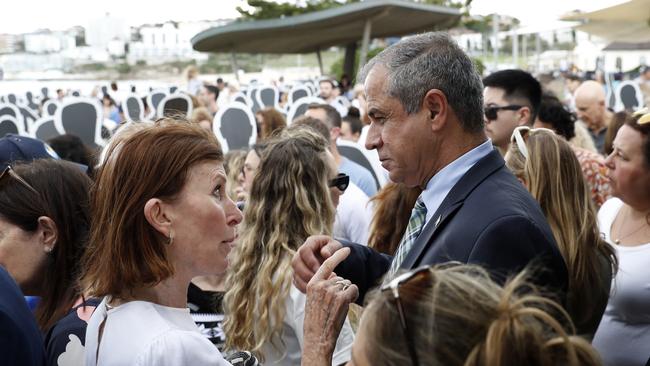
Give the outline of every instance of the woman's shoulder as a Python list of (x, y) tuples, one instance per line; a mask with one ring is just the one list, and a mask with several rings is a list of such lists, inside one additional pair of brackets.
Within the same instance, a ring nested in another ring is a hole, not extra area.
[(137, 365), (179, 365), (183, 364), (194, 365), (228, 365), (218, 350), (214, 345), (198, 332), (182, 329), (172, 328), (160, 334), (149, 343), (139, 354), (135, 363)]
[(616, 217), (620, 209), (623, 205), (623, 202), (618, 198), (613, 197), (607, 200), (601, 207), (598, 212), (598, 220), (600, 227), (601, 231), (608, 231), (609, 227)]
[(85, 341), (85, 334), (89, 319), (101, 300), (96, 298), (91, 298), (84, 301), (70, 310), (68, 314), (55, 323), (53, 327), (47, 332), (45, 339), (46, 352), (48, 364), (57, 365), (57, 360), (63, 357), (64, 360), (71, 359), (76, 359), (80, 356), (79, 360), (83, 360), (83, 352)]

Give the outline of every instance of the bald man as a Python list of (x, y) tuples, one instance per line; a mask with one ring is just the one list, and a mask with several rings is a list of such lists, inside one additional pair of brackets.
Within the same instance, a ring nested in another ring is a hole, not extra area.
[(590, 134), (599, 153), (604, 154), (604, 144), (607, 127), (612, 117), (613, 113), (606, 108), (605, 100), (606, 96), (602, 85), (595, 81), (590, 80), (583, 83), (575, 90), (575, 102), (578, 118), (584, 122), (588, 128)]

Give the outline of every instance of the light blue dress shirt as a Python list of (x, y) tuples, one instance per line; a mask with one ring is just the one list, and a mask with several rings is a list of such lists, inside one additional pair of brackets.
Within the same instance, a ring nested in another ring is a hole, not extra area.
[(425, 227), (436, 212), (443, 201), (450, 191), (457, 183), (477, 162), (493, 151), (493, 146), (490, 139), (486, 141), (458, 158), (435, 174), (428, 182), (425, 189), (421, 194), (422, 199), (427, 209)]

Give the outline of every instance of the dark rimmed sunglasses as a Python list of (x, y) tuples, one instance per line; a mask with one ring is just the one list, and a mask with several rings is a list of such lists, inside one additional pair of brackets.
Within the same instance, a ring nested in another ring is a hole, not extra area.
[(506, 106), (493, 106), (485, 107), (484, 110), (485, 117), (488, 121), (492, 121), (497, 119), (497, 117), (498, 111), (503, 110), (508, 110), (515, 111), (520, 109), (524, 107), (525, 106), (519, 105), (508, 105)]
[(412, 337), (407, 324), (405, 313), (399, 293), (400, 286), (416, 278), (419, 280), (430, 273), (431, 267), (427, 265), (428, 266), (422, 266), (405, 273), (399, 275), (387, 283), (381, 286), (380, 290), (383, 292), (386, 291), (390, 291), (396, 303), (400, 319), (400, 322), (411, 359), (414, 366), (419, 366), (419, 362)]
[(26, 188), (35, 193), (35, 195), (39, 193), (26, 181), (16, 173), (10, 165), (8, 165), (2, 172), (0, 175), (0, 182), (6, 176), (11, 176)]
[(343, 173), (339, 173), (336, 178), (333, 179), (329, 181), (329, 187), (335, 187), (341, 191), (342, 193), (346, 190), (349, 185), (349, 176)]

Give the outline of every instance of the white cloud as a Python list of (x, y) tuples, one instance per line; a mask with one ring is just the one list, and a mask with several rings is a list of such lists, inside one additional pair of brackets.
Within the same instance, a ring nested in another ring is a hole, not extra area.
[(49, 28), (53, 30), (65, 29), (78, 25), (86, 27), (89, 23), (107, 13), (125, 19), (129, 25), (134, 26), (171, 20), (179, 21), (192, 20), (206, 20), (230, 18), (236, 18), (238, 14), (235, 7), (243, 4), (243, 0), (215, 0), (211, 1), (189, 0), (148, 0), (144, 1), (124, 0), (107, 0), (90, 2), (83, 0), (61, 0), (57, 1), (20, 0), (12, 2), (11, 6), (5, 6), (0, 13), (0, 33), (9, 33), (13, 34), (30, 32), (42, 28)]
[(563, 15), (574, 10), (588, 11), (592, 11), (622, 3), (628, 0), (552, 0), (536, 1), (528, 0), (524, 1), (508, 0), (474, 0), (471, 4), (470, 12), (473, 14), (485, 15), (495, 13), (512, 16), (519, 19), (523, 25), (532, 26), (542, 26), (546, 23), (556, 21)]

